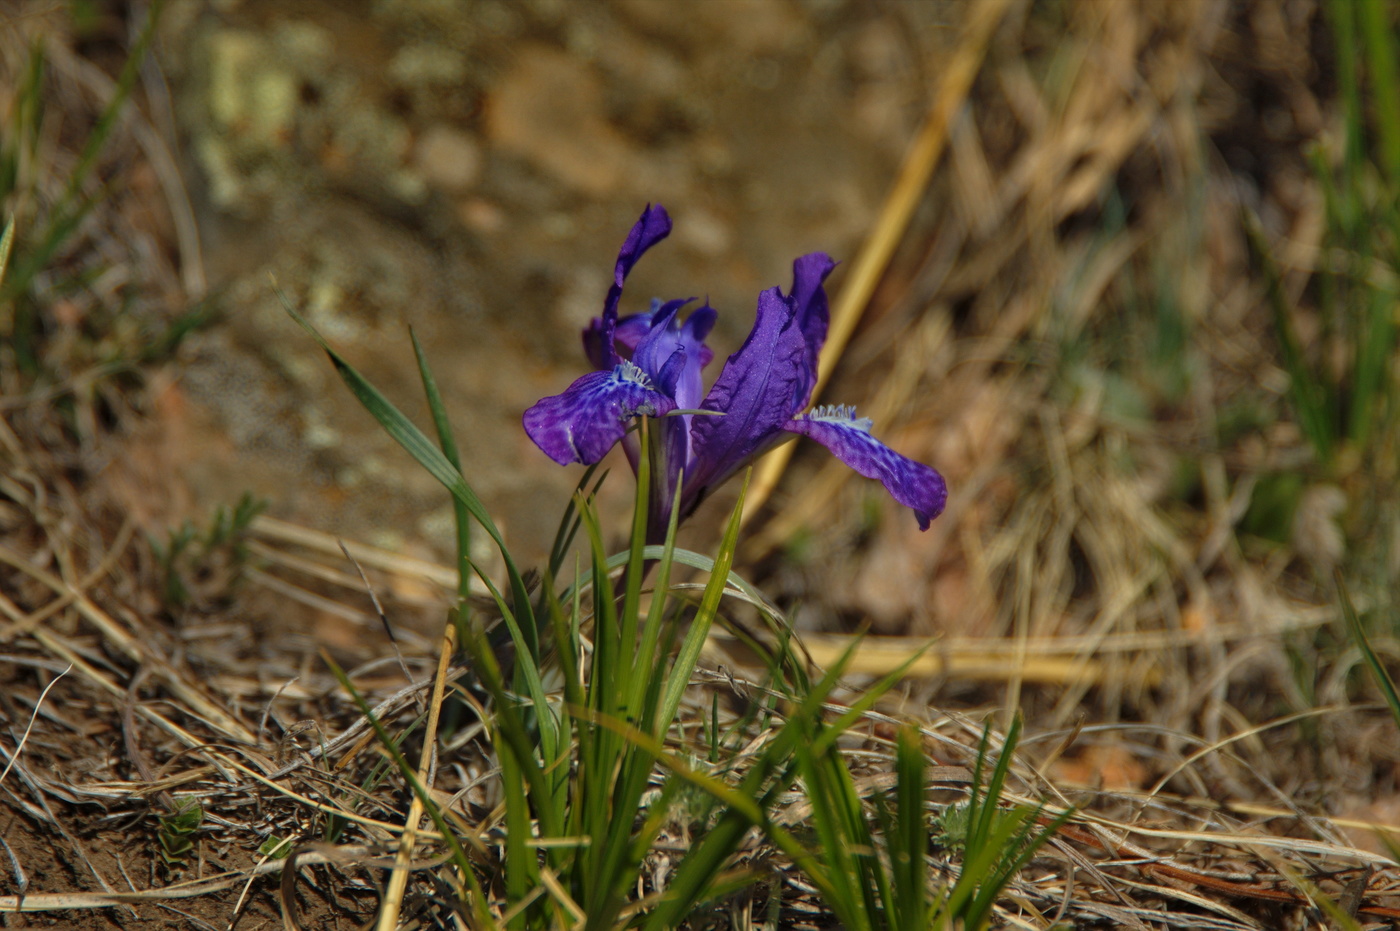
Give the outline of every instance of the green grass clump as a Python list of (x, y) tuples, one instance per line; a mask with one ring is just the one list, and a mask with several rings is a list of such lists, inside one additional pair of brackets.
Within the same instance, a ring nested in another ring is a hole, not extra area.
[(198, 799), (187, 798), (178, 800), (170, 810), (161, 814), (157, 833), (161, 856), (168, 865), (175, 867), (183, 866), (194, 849), (193, 836), (197, 833), (204, 821), (204, 810)]
[[(591, 469), (566, 509), (538, 592), (517, 565), (485, 507), (465, 479), (443, 402), (420, 346), (413, 342), (437, 438), (436, 445), (317, 334), (284, 299), (288, 313), (319, 342), (347, 386), (392, 437), (452, 493), (458, 521), (459, 605), (447, 619), (491, 703), (486, 723), (498, 767), (503, 808), (498, 832), (474, 833), (436, 803), (391, 733), (374, 720), (381, 744), (448, 845), (460, 915), (476, 927), (674, 928), (707, 906), (771, 874), (738, 861), (756, 832), (787, 870), (800, 870), (835, 917), (850, 928), (985, 927), (1001, 892), (1067, 816), (1047, 821), (1039, 809), (1000, 805), (1019, 722), (983, 784), (989, 741), (985, 735), (959, 841), (965, 859), (956, 882), (938, 882), (928, 865), (942, 830), (927, 813), (924, 754), (916, 731), (907, 727), (899, 736), (894, 763), (897, 779), (893, 803), (859, 796), (838, 742), (903, 675), (899, 668), (836, 714), (829, 704), (856, 646), (815, 682), (787, 650), (785, 633), (771, 662), (771, 701), (754, 705), (746, 719), (764, 729), (739, 758), (734, 722), (723, 726), (717, 698), (697, 727), (685, 727), (682, 710), (704, 643), (725, 598), (739, 597), (779, 624), (759, 594), (730, 572), (738, 541), (742, 493), (713, 559), (675, 547), (676, 513), (663, 545), (646, 545), (650, 456), (640, 455), (629, 544), (623, 553), (607, 554)], [(665, 887), (654, 889), (639, 881), (662, 833), (677, 829), (697, 839), (673, 859)], [(500, 551), (508, 582), (503, 591), (470, 559), (470, 524), (484, 531)], [(465, 608), (471, 574), (489, 590), (501, 621), (495, 631)], [(811, 807), (810, 824), (797, 831), (774, 815), (784, 799), (799, 785)], [(709, 576), (698, 597), (670, 584), (677, 565), (697, 567)], [(561, 587), (558, 582), (580, 530), (588, 563)], [(337, 677), (373, 721), (369, 706), (337, 667)], [(776, 887), (769, 895), (769, 915), (782, 912), (782, 894)], [(647, 419), (637, 425), (643, 447), (650, 441)]]
[[(1332, 0), (1324, 6), (1334, 42), (1342, 121), (1340, 136), (1332, 146), (1316, 146), (1312, 153), (1313, 170), (1322, 195), (1326, 222), (1315, 272), (1307, 296), (1316, 310), (1315, 333), (1305, 340), (1299, 315), (1257, 219), (1248, 214), (1244, 219), (1255, 261), (1263, 277), (1283, 369), (1289, 374), (1289, 395), (1301, 433), (1313, 451), (1319, 480), (1341, 483), (1349, 491), (1352, 538), (1378, 539), (1382, 510), (1374, 507), (1393, 486), (1397, 475), (1397, 333), (1395, 309), (1400, 292), (1400, 80), (1393, 20), (1394, 5), (1380, 0)], [(1277, 511), (1278, 501), (1260, 506)]]
[[(122, 277), (147, 270), (139, 252), (123, 241), (131, 233), (127, 191), (108, 178), (114, 160), (121, 161), (132, 136), (122, 125), (142, 117), (132, 113), (138, 80), (151, 51), (164, 3), (152, 2), (117, 75), (87, 124), (55, 104), (73, 90), (70, 76), (47, 56), (42, 38), (13, 52), (22, 58), (7, 68), (11, 84), (0, 93), (0, 109), (8, 115), (0, 124), (0, 204), (9, 232), (3, 248), (5, 271), (0, 286), (0, 390), (52, 399), (81, 436), (92, 418), (74, 414), (75, 409), (97, 407), (101, 387), (115, 378), (128, 382), (141, 379), (145, 367), (168, 360), (188, 334), (214, 319), (213, 303), (199, 299), (168, 314), (151, 313), (147, 282), (138, 273), (133, 282), (115, 290), (106, 281), (116, 266), (126, 264)], [(55, 13), (55, 27), (82, 31), (85, 5), (78, 4), (64, 21)], [(64, 304), (78, 308), (64, 318), (55, 311)]]
[[(840, 730), (812, 719), (808, 739), (798, 744), (796, 757), (812, 808), (812, 821), (820, 841), (818, 854), (804, 866), (844, 926), (871, 931), (915, 931), (919, 929), (982, 929), (990, 923), (997, 900), (1023, 867), (1069, 817), (1069, 812), (1045, 819), (1043, 807), (1002, 806), (1001, 797), (1022, 723), (1017, 715), (985, 783), (991, 730), (984, 730), (968, 802), (948, 808), (931, 823), (926, 806), (926, 764), (917, 730), (907, 727), (899, 732), (896, 749), (894, 804), (880, 803), (875, 820), (866, 815), (846, 764), (833, 742)], [(957, 879), (949, 885), (931, 884), (928, 857), (931, 843), (962, 852)]]
[[(155, 30), (160, 4), (153, 6), (117, 80), (116, 89), (84, 141), (76, 163), (51, 202), (45, 203), (43, 194), (35, 185), (43, 135), (46, 66), (42, 43), (34, 43), (11, 110), (11, 118), (0, 138), (0, 204), (35, 203), (35, 216), (25, 218), (30, 231), (20, 239), (11, 269), (0, 287), (0, 343), (9, 342), (12, 363), (31, 376), (42, 370), (40, 299), (34, 290), (39, 273), (54, 266), (56, 257), (77, 232), (79, 225), (108, 196), (104, 185), (89, 186), (100, 156), (109, 142), (123, 108), (129, 100)], [(56, 290), (81, 286), (81, 280), (56, 283)]]
[[(150, 545), (159, 565), (162, 578), (161, 590), (167, 608), (178, 609), (210, 597), (223, 597), (239, 578), (247, 562), (246, 534), (254, 518), (265, 509), (266, 504), (246, 492), (232, 508), (217, 506), (207, 526), (199, 529), (191, 520), (170, 531), (165, 541), (152, 537)], [(214, 582), (211, 593), (209, 582), (212, 577)]]

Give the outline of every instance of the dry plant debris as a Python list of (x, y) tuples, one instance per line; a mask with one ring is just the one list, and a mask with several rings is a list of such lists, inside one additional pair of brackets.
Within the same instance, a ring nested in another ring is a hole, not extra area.
[[(255, 655), (240, 655), (157, 607), (135, 612), (155, 567), (130, 529), (94, 519), (93, 495), (44, 481), (54, 463), (7, 430), (6, 531), (0, 553), (5, 572), (6, 669), (3, 799), (11, 820), (5, 838), (14, 892), (0, 896), (0, 910), (55, 913), (101, 908), (118, 927), (139, 924), (169, 906), (213, 924), (257, 927), (287, 909), (308, 925), (372, 910), (402, 834), (408, 800), (386, 771), (372, 734), (323, 670), (278, 670)], [(1019, 907), (1090, 923), (1098, 919), (1138, 927), (1260, 928), (1289, 914), (1305, 915), (1312, 890), (1354, 904), (1359, 918), (1400, 916), (1397, 872), (1385, 855), (1354, 847), (1344, 831), (1364, 823), (1305, 814), (1281, 790), (1254, 783), (1239, 746), (1268, 735), (1253, 732), (1212, 745), (1177, 733), (1183, 747), (1173, 759), (1149, 757), (1149, 729), (1126, 725), (1037, 734), (1008, 801), (1078, 805), (1081, 812), (1013, 888)], [(431, 785), (465, 835), (489, 846), (499, 810), (491, 789), (492, 765), (468, 726), (444, 749)], [(1074, 786), (1051, 758), (1115, 729), (1138, 762), (1162, 777), (1156, 786)], [(952, 803), (966, 787), (977, 724), (959, 713), (923, 723), (933, 769), (930, 782)], [(432, 923), (448, 919), (435, 899), (450, 887), (432, 831), (419, 832), (404, 900), (405, 916)], [(861, 738), (848, 746), (863, 796), (888, 790), (889, 736), (906, 713), (872, 714)], [(405, 729), (432, 707), (434, 675), (395, 689), (392, 675), (365, 671), (381, 720)], [(177, 854), (162, 842), (174, 815), (195, 805), (203, 815), (187, 849)], [(764, 687), (733, 672), (706, 674), (698, 685), (753, 699)], [(803, 881), (759, 847), (749, 856), (785, 877), (787, 907), (802, 911)], [(778, 815), (785, 823), (801, 823), (807, 803), (799, 791)], [(1163, 791), (1174, 774), (1199, 788), (1194, 798)], [(265, 541), (289, 537), (286, 527), (253, 525), (252, 535)], [(406, 647), (408, 663), (422, 671), (433, 653)], [(331, 546), (302, 550), (301, 559), (335, 561)], [(1214, 789), (1225, 776), (1245, 792), (1231, 800)], [(352, 601), (360, 582), (343, 578), (340, 600)], [(665, 881), (664, 847), (653, 858), (657, 882)], [(425, 566), (399, 565), (390, 571), (424, 573)], [(283, 872), (291, 861), (300, 868), (294, 881)], [(708, 700), (696, 695), (698, 721)], [(373, 549), (360, 549), (375, 572)], [(1342, 717), (1356, 709), (1319, 709)], [(282, 873), (283, 887), (264, 877)]]
[[(921, 208), (835, 381), (878, 386), (865, 409), (884, 422), (903, 421), (903, 448), (928, 454), (964, 492), (926, 540), (886, 521), (831, 534), (769, 572), (771, 595), (815, 605), (816, 628), (852, 615), (907, 638), (872, 637), (852, 671), (852, 689), (889, 669), (933, 632), (946, 633), (900, 701), (891, 700), (846, 747), (866, 799), (888, 789), (891, 736), (897, 723), (918, 719), (931, 758), (934, 805), (961, 798), (982, 719), (1020, 703), (1031, 721), (1008, 800), (1078, 806), (1073, 820), (1014, 884), (999, 918), (1007, 927), (1262, 928), (1325, 926), (1324, 897), (1364, 927), (1400, 922), (1400, 872), (1373, 832), (1396, 833), (1400, 740), (1381, 711), (1354, 700), (1353, 654), (1332, 650), (1307, 694), (1289, 663), (1337, 620), (1310, 573), (1328, 545), (1251, 552), (1234, 536), (1256, 474), (1302, 461), (1301, 439), (1283, 423), (1220, 448), (1207, 440), (1241, 397), (1261, 388), (1277, 404), (1281, 392), (1235, 212), (1244, 200), (1267, 219), (1290, 288), (1301, 295), (1320, 248), (1320, 202), (1296, 144), (1322, 130), (1329, 104), (1298, 71), (1316, 58), (1306, 34), (1287, 25), (1318, 17), (1310, 3), (1156, 2), (1013, 7), (993, 38), (930, 194), (938, 222)], [(383, 719), (421, 753), (414, 721), (443, 707), (442, 685), (464, 670), (444, 665), (436, 625), (454, 576), (446, 568), (363, 547), (349, 549), (398, 618), (401, 659), (362, 641), (378, 622), (333, 537), (263, 517), (247, 528), (248, 562), (197, 577), (189, 604), (168, 604), (150, 525), (110, 475), (161, 380), (115, 380), (98, 342), (132, 281), (157, 318), (202, 297), (199, 249), (179, 179), (148, 118), (125, 115), (106, 157), (130, 193), (102, 201), (62, 259), (107, 270), (76, 298), (40, 292), (53, 322), (54, 379), (38, 389), (0, 371), (0, 926), (52, 919), (79, 927), (138, 927), (159, 920), (199, 927), (358, 926), (391, 894), (407, 926), (452, 927), (454, 887), (432, 830), (404, 831), (414, 812), (362, 719), (317, 659), (317, 632), (342, 631), (334, 646)], [(1182, 397), (1164, 387), (1145, 416), (1126, 385), (1075, 361), (1066, 350), (1106, 331), (1166, 261), (1177, 300), (1201, 336), (1196, 388)], [(423, 773), (485, 863), (501, 817), (479, 726), (460, 724)], [(814, 524), (811, 503), (855, 496), (840, 468), (810, 470), (801, 461), (748, 541), (754, 565)], [(55, 39), (52, 107), (90, 121), (112, 91), (112, 78)], [(756, 844), (747, 861), (770, 871), (792, 926), (823, 924), (819, 904), (799, 873)], [(696, 687), (749, 699), (764, 692), (737, 643), (715, 640), (716, 667)], [(1282, 132), (1254, 114), (1237, 78), (1253, 59), (1254, 95), (1287, 102), (1294, 123)], [(62, 135), (47, 139), (33, 190), (59, 183), (77, 145)], [(0, 30), (6, 87), (30, 48), (25, 31)], [(713, 923), (750, 926), (762, 894), (717, 907)], [(1181, 460), (1197, 463), (1200, 491), (1190, 508), (1171, 489)], [(659, 845), (639, 882), (648, 893), (665, 885), (668, 851)], [(810, 634), (806, 646), (819, 665), (844, 645), (843, 634)], [(1230, 147), (1279, 150), (1245, 173)], [(800, 824), (806, 802), (795, 792), (780, 817)], [(412, 867), (392, 894), (385, 878), (405, 857)], [(1102, 192), (1132, 200), (1115, 220)], [(952, 876), (957, 860), (942, 851), (937, 867)]]

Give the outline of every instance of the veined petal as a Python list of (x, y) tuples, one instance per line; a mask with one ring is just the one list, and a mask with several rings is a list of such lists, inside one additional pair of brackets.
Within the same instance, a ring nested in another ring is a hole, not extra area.
[(523, 422), (527, 434), (552, 459), (562, 465), (577, 462), (590, 465), (602, 459), (626, 432), (628, 420), (638, 415), (661, 416), (675, 408), (675, 402), (655, 389), (649, 377), (630, 362), (623, 362), (611, 370), (590, 372), (577, 380), (562, 394), (544, 398), (524, 413)]
[(896, 501), (914, 510), (921, 530), (927, 530), (931, 520), (944, 511), (947, 495), (946, 482), (936, 470), (900, 455), (871, 436), (869, 419), (856, 417), (852, 407), (822, 407), (812, 413), (788, 423), (784, 429), (810, 437), (825, 446), (839, 459), (863, 476), (880, 481)]
[(618, 364), (619, 358), (614, 346), (615, 333), (618, 323), (618, 308), (625, 279), (637, 262), (646, 251), (669, 235), (672, 227), (671, 220), (661, 205), (648, 205), (633, 227), (620, 250), (615, 266), (614, 283), (609, 289), (605, 302), (598, 339), (603, 359), (609, 366)]
[(760, 293), (755, 325), (741, 349), (729, 358), (721, 374), (700, 406), (724, 415), (695, 418), (691, 428), (693, 460), (686, 478), (688, 502), (698, 502), (708, 488), (723, 481), (750, 459), (784, 439), (782, 433), (791, 418), (808, 403), (816, 378), (817, 351), (826, 334), (827, 304), (822, 281), (835, 265), (826, 254), (814, 253), (794, 261), (794, 286), (787, 296), (776, 287)]

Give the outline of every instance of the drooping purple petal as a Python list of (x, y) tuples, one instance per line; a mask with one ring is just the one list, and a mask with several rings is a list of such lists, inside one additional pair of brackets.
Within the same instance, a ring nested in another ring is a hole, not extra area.
[(691, 425), (692, 461), (686, 480), (686, 499), (692, 507), (711, 488), (740, 468), (745, 462), (783, 440), (783, 431), (792, 417), (808, 403), (816, 378), (817, 351), (808, 342), (824, 340), (827, 318), (827, 305), (822, 282), (835, 264), (823, 253), (813, 253), (794, 261), (794, 287), (788, 296), (775, 287), (760, 294), (755, 325), (741, 349), (729, 358), (720, 376), (700, 405), (702, 409), (720, 412), (722, 416), (698, 416)]
[(625, 362), (611, 370), (590, 372), (577, 380), (562, 394), (544, 398), (525, 412), (523, 422), (527, 434), (552, 459), (562, 465), (577, 462), (590, 465), (602, 459), (626, 432), (628, 420), (638, 415), (662, 416), (675, 408), (675, 401), (655, 389), (650, 379), (633, 364)]
[(825, 446), (841, 461), (863, 476), (880, 481), (897, 502), (913, 509), (921, 530), (927, 530), (931, 520), (943, 512), (948, 492), (945, 481), (936, 470), (900, 455), (871, 436), (869, 419), (855, 417), (854, 410), (848, 407), (827, 407), (789, 422), (784, 429), (812, 438)]
[(671, 221), (664, 208), (659, 205), (648, 205), (630, 232), (619, 252), (615, 266), (614, 283), (609, 289), (605, 302), (598, 339), (602, 356), (608, 367), (617, 364), (619, 357), (614, 346), (615, 333), (618, 322), (618, 308), (625, 279), (636, 263), (646, 251), (670, 234), (672, 226)]

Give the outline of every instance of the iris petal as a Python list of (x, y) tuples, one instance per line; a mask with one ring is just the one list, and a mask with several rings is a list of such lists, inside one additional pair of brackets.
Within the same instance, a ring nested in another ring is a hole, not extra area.
[(678, 385), (676, 398), (680, 407), (689, 408), (699, 404), (702, 398), (701, 370), (713, 360), (713, 351), (704, 342), (717, 320), (717, 312), (707, 303), (691, 313), (681, 328), (681, 344), (687, 349), (688, 357), (696, 361), (686, 370), (692, 381)]
[(650, 331), (656, 312), (660, 305), (660, 300), (653, 300), (653, 307), (650, 311), (626, 316), (619, 319), (615, 332), (614, 343), (620, 354), (630, 359), (640, 343)]
[(794, 306), (794, 314), (806, 340), (807, 370), (811, 375), (811, 381), (807, 384), (805, 393), (794, 410), (804, 409), (811, 402), (811, 392), (816, 380), (818, 356), (827, 336), (829, 317), (828, 299), (823, 286), (825, 279), (837, 265), (826, 253), (810, 253), (796, 259), (793, 266), (794, 280), (790, 300)]
[(931, 520), (944, 511), (947, 495), (946, 482), (936, 470), (900, 455), (871, 436), (869, 419), (855, 417), (852, 408), (824, 408), (788, 423), (785, 429), (811, 438), (825, 446), (841, 461), (863, 476), (880, 481), (897, 502), (913, 509), (921, 530), (927, 530)]
[(687, 355), (680, 339), (680, 326), (677, 320), (678, 312), (694, 298), (669, 301), (655, 308), (648, 333), (636, 344), (631, 360), (652, 378), (657, 388), (668, 395), (674, 397), (676, 384)]
[(825, 337), (828, 309), (822, 282), (836, 264), (823, 253), (811, 253), (793, 262), (794, 284), (788, 296), (775, 287), (760, 294), (755, 325), (742, 347), (728, 359), (717, 381), (701, 403), (701, 407), (724, 415), (698, 417), (690, 427), (694, 462), (687, 476), (687, 500), (693, 508), (710, 488), (737, 471), (745, 462), (784, 440), (783, 431), (792, 417), (808, 403), (816, 378), (817, 351)]
[(598, 338), (603, 359), (609, 365), (615, 365), (619, 358), (614, 346), (615, 333), (618, 323), (618, 307), (625, 279), (637, 262), (647, 250), (668, 236), (672, 228), (671, 220), (661, 205), (648, 205), (634, 225), (620, 250), (615, 266), (614, 283), (609, 289), (605, 302)]
[(675, 401), (655, 390), (649, 378), (631, 363), (623, 363), (609, 371), (593, 371), (578, 379), (562, 394), (542, 399), (524, 413), (523, 422), (527, 434), (551, 459), (562, 465), (577, 462), (590, 465), (602, 459), (626, 432), (628, 420), (638, 415), (661, 416), (675, 408)]

